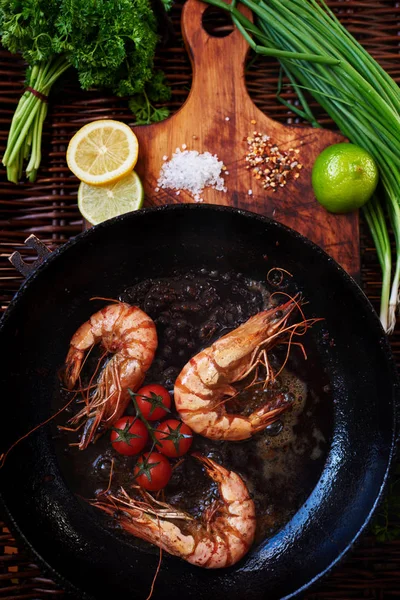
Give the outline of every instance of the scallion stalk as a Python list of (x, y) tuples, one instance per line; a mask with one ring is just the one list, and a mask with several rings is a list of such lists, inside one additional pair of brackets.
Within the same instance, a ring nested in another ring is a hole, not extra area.
[(396, 242), (396, 259), (393, 277), (390, 245), (384, 210), (377, 199), (372, 200), (364, 207), (364, 214), (374, 240), (383, 276), (380, 317), (383, 326), (388, 333), (393, 331), (396, 320), (395, 315), (398, 302), (400, 275), (400, 88), (384, 70), (344, 27), (323, 0), (240, 0), (243, 4), (252, 10), (256, 19), (254, 24), (236, 9), (236, 0), (230, 6), (221, 0), (204, 0), (208, 3), (230, 12), (234, 23), (256, 53), (277, 57), (298, 94), (304, 110), (297, 113), (315, 125), (315, 120), (309, 109), (301, 90), (308, 90), (334, 121), (343, 134), (352, 142), (366, 149), (374, 158), (378, 167), (384, 192), (382, 199), (385, 203)]
[[(26, 170), (30, 183), (35, 181), (41, 158), (41, 144), (43, 124), (47, 114), (47, 104), (45, 100), (49, 94), (52, 86), (60, 76), (70, 65), (69, 61), (63, 56), (58, 56), (49, 61), (45, 61), (32, 67), (28, 73), (26, 90), (20, 99), (12, 121), (7, 142), (7, 147), (2, 162), (7, 168), (7, 179), (17, 184), (21, 178), (24, 160), (29, 160)], [(37, 95), (28, 89), (30, 88), (39, 94)]]

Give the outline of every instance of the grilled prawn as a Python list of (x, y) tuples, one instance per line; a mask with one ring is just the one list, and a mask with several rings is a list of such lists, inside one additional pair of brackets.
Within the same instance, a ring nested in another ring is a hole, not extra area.
[(279, 342), (286, 333), (295, 332), (300, 325), (307, 325), (307, 321), (290, 326), (287, 325), (288, 318), (295, 308), (300, 306), (295, 298), (279, 306), (258, 313), (236, 329), (225, 335), (192, 358), (185, 366), (176, 380), (174, 391), (175, 404), (181, 418), (193, 431), (210, 439), (241, 440), (249, 438), (276, 420), (283, 411), (290, 405), (287, 401), (279, 399), (265, 404), (248, 416), (226, 412), (225, 402), (238, 393), (233, 384), (242, 380), (262, 363), (267, 371), (267, 382), (273, 376), (268, 362), (267, 351)]
[(118, 496), (108, 495), (102, 500), (97, 500), (91, 503), (98, 508), (113, 516), (118, 514), (118, 521), (124, 530), (136, 536), (160, 547), (171, 554), (179, 557), (194, 565), (206, 568), (219, 568), (231, 566), (240, 560), (248, 551), (253, 542), (256, 526), (254, 502), (250, 497), (247, 487), (239, 475), (226, 469), (209, 458), (198, 455), (194, 455), (204, 465), (209, 476), (218, 484), (220, 499), (202, 515), (202, 519), (196, 519), (184, 512), (170, 505), (156, 500), (149, 494), (144, 495), (144, 501), (134, 500), (123, 489)]
[(94, 393), (90, 396), (90, 383), (87, 391), (86, 406), (69, 421), (75, 425), (85, 423), (84, 432), (79, 445), (80, 449), (85, 449), (95, 435), (98, 429), (106, 429), (112, 426), (124, 412), (129, 401), (128, 388), (134, 391), (140, 386), (153, 360), (157, 345), (157, 335), (155, 325), (151, 318), (139, 308), (119, 301), (105, 307), (96, 313), (76, 331), (71, 340), (70, 347), (65, 363), (64, 382), (68, 389), (72, 390), (79, 378), (85, 357), (95, 344), (101, 343), (106, 353), (113, 354), (100, 373)]

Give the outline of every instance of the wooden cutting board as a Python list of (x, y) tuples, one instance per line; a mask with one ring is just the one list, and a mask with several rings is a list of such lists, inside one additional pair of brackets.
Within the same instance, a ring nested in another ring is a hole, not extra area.
[[(229, 175), (224, 176), (227, 193), (206, 187), (202, 195), (204, 202), (235, 206), (271, 217), (298, 231), (322, 247), (353, 276), (358, 278), (360, 269), (359, 232), (358, 214), (331, 215), (316, 202), (311, 185), (311, 170), (316, 157), (326, 146), (345, 140), (337, 133), (326, 130), (285, 126), (270, 119), (257, 108), (249, 96), (245, 85), (244, 68), (248, 45), (236, 29), (227, 37), (215, 37), (208, 34), (202, 26), (202, 15), (209, 6), (197, 0), (187, 0), (182, 12), (182, 31), (193, 68), (193, 83), (188, 99), (178, 112), (163, 122), (134, 128), (140, 147), (139, 159), (136, 169), (144, 184), (147, 206), (195, 201), (188, 192), (182, 191), (177, 195), (175, 190), (165, 189), (156, 190), (161, 168), (166, 156), (169, 160), (177, 148), (214, 153), (225, 165)], [(265, 190), (246, 167), (247, 139), (255, 131), (270, 136), (270, 141), (282, 150), (298, 149), (297, 159), (303, 166), (297, 179), (290, 179), (285, 187)], [(241, 6), (241, 11), (250, 17), (248, 10)]]

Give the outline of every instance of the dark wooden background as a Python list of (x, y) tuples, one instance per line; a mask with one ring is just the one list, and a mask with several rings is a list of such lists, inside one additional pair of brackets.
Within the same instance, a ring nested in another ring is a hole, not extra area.
[[(8, 257), (14, 250), (23, 250), (25, 256), (31, 254), (23, 248), (23, 241), (33, 232), (51, 248), (55, 248), (82, 230), (83, 225), (76, 203), (78, 182), (68, 171), (65, 160), (66, 147), (71, 136), (81, 125), (95, 117), (116, 118), (133, 125), (134, 119), (127, 107), (127, 102), (102, 92), (81, 92), (72, 72), (64, 77), (53, 93), (44, 132), (42, 167), (36, 183), (16, 186), (6, 181), (4, 169), (0, 169), (0, 286), (1, 312), (5, 308), (23, 280), (8, 261)], [(392, 541), (378, 542), (371, 527), (341, 564), (304, 596), (308, 600), (366, 599), (383, 600), (400, 596), (400, 534)], [(337, 11), (342, 22), (367, 48), (396, 81), (400, 84), (400, 4), (395, 0), (329, 0), (329, 5)], [(17, 545), (4, 524), (0, 522), (0, 600), (42, 600), (65, 594), (58, 586), (44, 576), (23, 547)], [(276, 99), (279, 68), (275, 60), (257, 59), (250, 56), (247, 72), (247, 84), (251, 96), (259, 108), (281, 123), (302, 125), (298, 118)], [(171, 12), (176, 34), (158, 53), (157, 62), (166, 72), (172, 87), (172, 98), (168, 106), (175, 112), (186, 99), (190, 88), (191, 74), (190, 64), (182, 43), (179, 24), (181, 5), (177, 3)], [(10, 121), (23, 87), (24, 65), (18, 58), (0, 49), (0, 156), (4, 151)], [(374, 306), (378, 309), (381, 278), (374, 247), (364, 222), (361, 222), (361, 235), (362, 287)], [(400, 365), (400, 329), (398, 325), (391, 339), (393, 351)], [(311, 106), (324, 126), (334, 128), (329, 118), (312, 101)], [(389, 532), (394, 532), (400, 524), (394, 510), (388, 512)], [(295, 102), (295, 96), (289, 88), (285, 88), (284, 99)], [(387, 504), (383, 504), (379, 512), (385, 513)], [(396, 481), (394, 473), (391, 482), (393, 488)], [(12, 401), (4, 394), (3, 401)]]

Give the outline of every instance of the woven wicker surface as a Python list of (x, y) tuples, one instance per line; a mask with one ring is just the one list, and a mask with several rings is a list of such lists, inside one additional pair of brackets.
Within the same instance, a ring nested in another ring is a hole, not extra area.
[[(84, 123), (97, 117), (110, 117), (132, 123), (133, 119), (124, 100), (115, 98), (102, 92), (81, 92), (71, 72), (66, 76), (53, 94), (45, 127), (42, 166), (36, 183), (16, 186), (7, 182), (2, 169), (0, 185), (0, 284), (1, 311), (5, 308), (23, 280), (6, 259), (14, 250), (23, 249), (24, 257), (29, 254), (22, 242), (33, 232), (52, 249), (82, 231), (82, 221), (76, 205), (77, 181), (68, 171), (65, 161), (65, 150), (71, 135)], [(400, 540), (379, 544), (370, 532), (366, 532), (360, 541), (342, 563), (305, 595), (306, 600), (367, 599), (382, 599), (400, 597)], [(400, 4), (395, 0), (344, 0), (329, 2), (346, 26), (367, 48), (399, 84), (400, 78), (399, 44), (400, 38)], [(24, 548), (17, 546), (5, 526), (0, 521), (0, 599), (28, 599), (35, 600), (64, 595), (58, 586), (44, 576)], [(270, 116), (282, 122), (302, 124), (288, 109), (277, 101), (275, 95), (279, 71), (277, 63), (272, 60), (250, 60), (247, 76), (248, 89), (255, 103)], [(172, 12), (176, 37), (160, 50), (157, 62), (167, 73), (173, 92), (169, 107), (174, 111), (182, 105), (190, 89), (191, 69), (179, 32), (180, 6), (176, 6)], [(11, 117), (23, 87), (24, 64), (17, 58), (0, 49), (0, 154), (3, 154)], [(362, 287), (374, 305), (379, 306), (380, 276), (374, 248), (366, 228), (362, 222)], [(398, 363), (400, 365), (400, 330), (398, 326), (390, 341)], [(311, 106), (325, 127), (333, 127), (330, 119), (312, 101)], [(294, 101), (295, 97), (287, 87), (283, 97)]]

